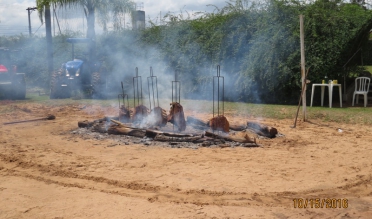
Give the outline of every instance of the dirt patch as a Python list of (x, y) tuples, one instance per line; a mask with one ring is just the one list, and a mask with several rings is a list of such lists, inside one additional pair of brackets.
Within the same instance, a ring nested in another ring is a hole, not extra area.
[[(10, 102), (0, 106), (0, 123), (36, 118), (51, 114), (56, 115), (55, 120), (24, 123), (0, 126), (0, 211), (3, 218), (260, 218), (368, 218), (372, 213), (372, 191), (371, 176), (372, 168), (371, 127), (357, 125), (330, 123), (322, 123), (315, 121), (305, 123), (299, 122), (296, 129), (291, 129), (292, 120), (261, 120), (260, 123), (276, 127), (283, 137), (271, 139), (257, 139), (262, 147), (251, 148), (239, 147), (203, 147), (190, 143), (190, 147), (184, 146), (180, 147), (151, 142), (146, 146), (147, 139), (140, 139), (127, 136), (110, 136), (106, 134), (90, 133), (77, 128), (77, 121), (98, 119), (107, 116), (117, 116), (117, 108), (85, 105), (48, 106), (40, 104), (15, 104)], [(328, 199), (347, 201), (348, 206), (317, 206), (309, 204), (318, 199), (326, 203)], [(300, 200), (307, 203), (306, 209), (297, 205)], [(239, 117), (230, 120), (246, 122), (247, 118)], [(212, 115), (195, 115), (208, 120)], [(185, 117), (189, 113), (185, 110)]]

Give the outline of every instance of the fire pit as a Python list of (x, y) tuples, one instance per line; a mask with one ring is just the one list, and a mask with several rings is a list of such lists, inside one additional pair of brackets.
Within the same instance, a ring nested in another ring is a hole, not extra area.
[[(186, 143), (191, 143), (200, 146), (204, 146), (219, 145), (220, 147), (241, 146), (258, 146), (255, 135), (271, 138), (275, 137), (278, 133), (275, 128), (260, 125), (260, 124), (249, 122), (245, 126), (230, 125), (227, 119), (224, 115), (224, 78), (220, 74), (220, 66), (217, 66), (217, 76), (213, 76), (213, 117), (209, 121), (205, 121), (189, 116), (186, 122), (183, 107), (180, 103), (180, 83), (177, 79), (177, 72), (175, 75), (175, 79), (172, 83), (172, 101), (170, 104), (169, 114), (159, 106), (157, 79), (153, 74), (153, 70), (150, 66), (150, 76), (147, 78), (148, 82), (149, 101), (150, 109), (143, 105), (141, 76), (138, 75), (138, 68), (136, 68), (136, 75), (133, 79), (134, 108), (130, 110), (128, 105), (128, 95), (124, 93), (123, 83), (121, 83), (122, 87), (122, 94), (118, 95), (119, 102), (119, 116), (114, 118), (103, 118), (91, 122), (87, 121), (82, 121), (78, 123), (78, 127), (94, 132), (112, 135), (123, 135), (131, 138), (146, 139), (146, 142), (167, 142), (171, 145)], [(120, 97), (122, 97), (123, 104), (120, 106)], [(127, 99), (127, 103), (125, 105), (125, 98)]]

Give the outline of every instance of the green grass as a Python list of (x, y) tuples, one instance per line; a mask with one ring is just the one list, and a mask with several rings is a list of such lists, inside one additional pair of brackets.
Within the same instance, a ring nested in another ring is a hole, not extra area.
[[(297, 106), (291, 105), (256, 104), (236, 102), (225, 102), (224, 107), (226, 116), (242, 116), (250, 118), (290, 119), (294, 119), (297, 110)], [(372, 125), (372, 107), (363, 108), (361, 103), (358, 107), (330, 108), (326, 107), (307, 107), (307, 118), (310, 120), (318, 120), (326, 122), (334, 122), (352, 124), (359, 124)], [(0, 115), (4, 113), (8, 113), (12, 111), (15, 105), (20, 105), (30, 103), (34, 103), (43, 104), (49, 106), (56, 106), (77, 104), (90, 105), (100, 105), (104, 107), (112, 106), (117, 108), (118, 104), (118, 100), (116, 98), (104, 100), (80, 99), (82, 100), (64, 99), (50, 100), (48, 96), (40, 96), (37, 94), (27, 94), (26, 100), (9, 101), (5, 100), (0, 100)], [(199, 113), (212, 113), (212, 101), (196, 100), (181, 100), (181, 104), (185, 111), (193, 111)], [(169, 102), (160, 100), (160, 106), (169, 111)], [(133, 100), (129, 99), (129, 106), (133, 108)], [(144, 98), (144, 104), (148, 107), (148, 100)], [(302, 107), (299, 113), (299, 118), (302, 118)]]
[(372, 73), (372, 66), (364, 66), (365, 70), (371, 73)]
[[(307, 118), (310, 120), (316, 120), (337, 122), (342, 123), (357, 124), (361, 124), (372, 125), (372, 107), (367, 107), (365, 108), (361, 105), (358, 107), (330, 108), (328, 106), (322, 107), (311, 107), (307, 106)], [(297, 111), (297, 106), (291, 105), (258, 104), (245, 103), (233, 102), (225, 102), (225, 112), (226, 116), (240, 115), (241, 116), (258, 118), (285, 119), (294, 119), (295, 115)], [(208, 106), (199, 111), (206, 113), (212, 112), (212, 103), (208, 101), (200, 101), (203, 105)], [(187, 110), (187, 106), (195, 104), (195, 101), (191, 100), (185, 100), (183, 105)], [(299, 118), (302, 118), (302, 106), (299, 112)]]

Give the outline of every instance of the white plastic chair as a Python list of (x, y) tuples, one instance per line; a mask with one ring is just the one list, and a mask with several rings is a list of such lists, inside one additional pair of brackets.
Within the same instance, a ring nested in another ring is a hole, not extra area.
[(364, 95), (364, 107), (368, 106), (367, 105), (368, 98), (367, 97), (368, 91), (369, 93), (370, 78), (366, 77), (359, 77), (355, 79), (355, 90), (353, 94), (353, 97), (352, 106), (354, 106), (355, 95), (357, 95), (356, 102), (358, 104), (359, 97), (360, 93), (362, 95)]

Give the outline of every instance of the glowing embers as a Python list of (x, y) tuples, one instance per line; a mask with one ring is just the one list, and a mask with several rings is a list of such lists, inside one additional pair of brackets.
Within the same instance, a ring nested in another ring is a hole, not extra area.
[[(222, 131), (227, 132), (229, 132), (229, 123), (227, 119), (224, 115), (224, 77), (220, 75), (220, 67), (218, 64), (217, 69), (217, 76), (213, 76), (213, 117), (210, 121), (210, 126), (212, 130)], [(217, 114), (215, 117), (215, 105), (217, 105)]]

